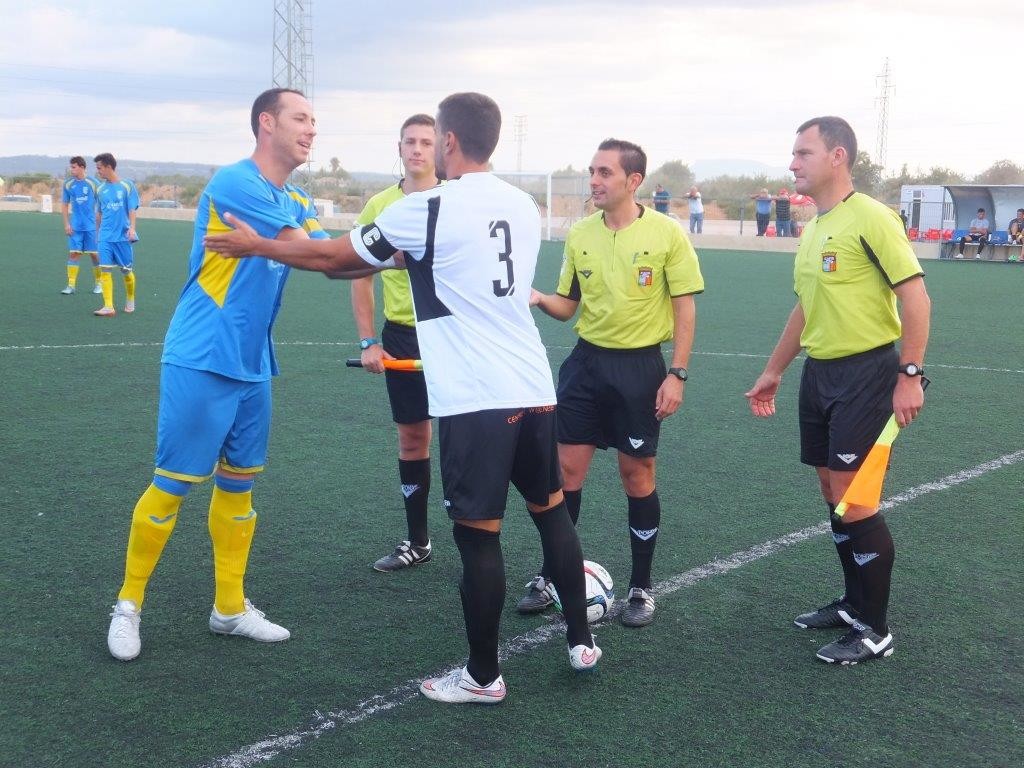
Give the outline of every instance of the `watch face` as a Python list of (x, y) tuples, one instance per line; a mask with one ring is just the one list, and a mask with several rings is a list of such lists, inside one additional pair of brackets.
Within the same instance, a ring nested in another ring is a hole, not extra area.
[(902, 369), (905, 374), (910, 376), (914, 376), (919, 374), (920, 370), (918, 366), (912, 363), (904, 365)]

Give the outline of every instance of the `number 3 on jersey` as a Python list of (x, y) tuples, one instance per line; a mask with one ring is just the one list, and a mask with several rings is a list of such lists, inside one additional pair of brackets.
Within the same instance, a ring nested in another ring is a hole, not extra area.
[(504, 220), (490, 222), (490, 237), (496, 239), (502, 236), (504, 243), (499, 245), (498, 260), (505, 264), (507, 272), (507, 285), (503, 285), (501, 279), (492, 281), (494, 294), (498, 297), (505, 297), (514, 294), (514, 274), (511, 256), (511, 236), (509, 224)]

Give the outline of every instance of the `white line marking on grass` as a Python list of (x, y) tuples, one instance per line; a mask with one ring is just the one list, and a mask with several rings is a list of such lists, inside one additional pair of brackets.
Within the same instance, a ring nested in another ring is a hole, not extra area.
[[(340, 726), (357, 724), (377, 715), (400, 707), (417, 698), (421, 677), (404, 681), (386, 693), (373, 696), (348, 709), (327, 713), (315, 712), (312, 723), (282, 735), (274, 735), (205, 764), (203, 768), (246, 768), (270, 761), (284, 751), (299, 748)], [(715, 576), (724, 574), (825, 533), (831, 529), (826, 521), (762, 543), (696, 567), (654, 585), (652, 592), (662, 597)], [(1024, 450), (1020, 450), (931, 482), (916, 486), (883, 501), (879, 508), (886, 510), (905, 504), (927, 494), (943, 491), (1024, 460)], [(564, 626), (559, 619), (507, 640), (499, 650), (499, 659), (504, 661), (512, 657), (525, 654), (563, 634)], [(620, 599), (603, 622), (618, 616), (624, 604)], [(450, 666), (438, 674), (451, 670)]]
[[(143, 347), (161, 347), (163, 342), (113, 342), (109, 343), (95, 343), (58, 345), (44, 344), (19, 346), (13, 345), (0, 346), (0, 351), (66, 350)], [(358, 342), (324, 341), (275, 341), (275, 347), (343, 347), (358, 348)], [(977, 366), (930, 363), (926, 367), (968, 371), (1024, 374), (1024, 369), (997, 368)], [(696, 350), (691, 353), (695, 355), (760, 359), (767, 359), (770, 355), (736, 352), (702, 351)], [(556, 345), (548, 345), (548, 350), (572, 350), (574, 346)]]

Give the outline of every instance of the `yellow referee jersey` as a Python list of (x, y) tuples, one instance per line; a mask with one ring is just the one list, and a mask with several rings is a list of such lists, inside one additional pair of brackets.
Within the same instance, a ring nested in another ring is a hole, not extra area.
[[(390, 269), (381, 271), (382, 288), (385, 318), (392, 322), (411, 327), (415, 326), (415, 321), (411, 291), (408, 274), (405, 270)], [(357, 228), (375, 220), (385, 208), (405, 196), (400, 184), (396, 183), (371, 197), (354, 223)]]
[(580, 337), (597, 346), (615, 349), (634, 349), (658, 344), (673, 338), (674, 319), (671, 298), (704, 292), (704, 283), (695, 251), (676, 220), (643, 206), (640, 217), (623, 229), (614, 231), (605, 226), (602, 212), (598, 212), (576, 223), (568, 232), (557, 290), (558, 295), (580, 302), (579, 318), (574, 328)]
[(852, 193), (834, 208), (805, 225), (795, 260), (794, 285), (806, 320), (800, 341), (809, 356), (818, 359), (834, 359), (867, 351), (898, 340), (902, 333), (893, 287), (924, 273), (909, 242), (898, 214), (881, 203), (862, 193)]

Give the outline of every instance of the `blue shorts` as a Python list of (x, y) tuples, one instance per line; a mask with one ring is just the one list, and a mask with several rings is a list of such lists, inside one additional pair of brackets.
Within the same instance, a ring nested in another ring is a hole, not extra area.
[(210, 372), (186, 368), (165, 363), (161, 367), (161, 376), (155, 469), (155, 474), (196, 483), (210, 477), (219, 466), (229, 471), (246, 474), (260, 472), (265, 464), (271, 417), (271, 381), (248, 382), (232, 379)]
[(99, 258), (99, 263), (101, 267), (117, 267), (123, 270), (131, 270), (133, 267), (133, 252), (131, 244), (127, 241), (111, 242), (100, 241), (98, 250)]
[(97, 239), (95, 231), (74, 231), (68, 237), (68, 250), (73, 253), (78, 252), (93, 253), (97, 252)]

